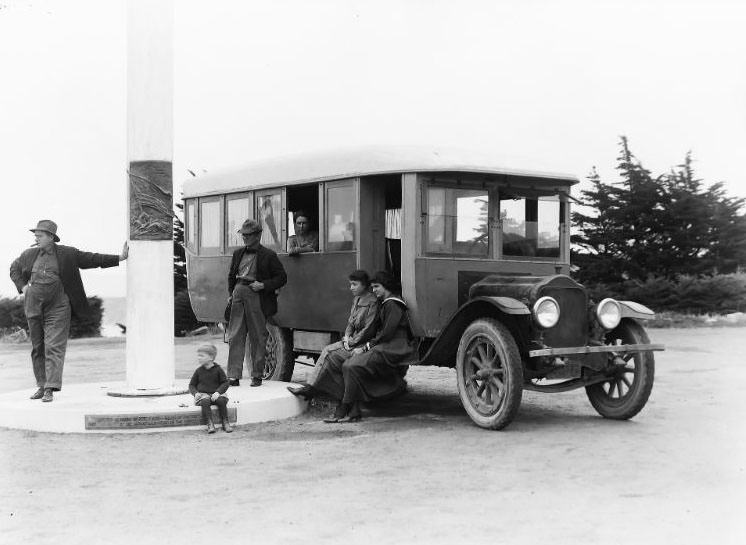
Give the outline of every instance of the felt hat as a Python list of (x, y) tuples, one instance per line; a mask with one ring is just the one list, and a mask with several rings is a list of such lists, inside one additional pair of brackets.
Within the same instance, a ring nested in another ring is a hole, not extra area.
[(59, 242), (60, 240), (56, 233), (57, 229), (57, 224), (50, 220), (40, 220), (35, 228), (30, 229), (31, 232), (42, 231), (46, 232), (52, 235), (54, 242)]
[(237, 231), (242, 234), (252, 234), (263, 231), (261, 226), (260, 223), (252, 219), (248, 219), (243, 222), (241, 229)]

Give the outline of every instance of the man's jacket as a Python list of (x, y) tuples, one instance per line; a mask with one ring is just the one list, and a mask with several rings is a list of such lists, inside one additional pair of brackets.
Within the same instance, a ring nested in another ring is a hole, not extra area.
[[(277, 313), (277, 298), (276, 291), (287, 283), (287, 275), (275, 252), (260, 245), (256, 252), (256, 280), (264, 284), (264, 289), (259, 292), (261, 309), (266, 318), (272, 316)], [(232, 295), (237, 281), (236, 277), (245, 248), (240, 248), (233, 253), (228, 280), (229, 294)]]
[[(80, 273), (80, 269), (98, 268), (107, 268), (119, 265), (119, 255), (101, 254), (81, 251), (76, 248), (55, 244), (54, 246), (59, 268), (60, 276), (64, 290), (70, 301), (72, 313), (79, 318), (84, 317), (88, 314), (89, 308)], [(20, 294), (31, 278), (32, 268), (41, 250), (37, 247), (33, 247), (26, 250), (10, 266), (10, 277)]]

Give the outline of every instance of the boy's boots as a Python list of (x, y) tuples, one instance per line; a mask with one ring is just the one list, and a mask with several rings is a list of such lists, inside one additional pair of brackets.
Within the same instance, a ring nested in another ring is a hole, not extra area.
[(212, 418), (211, 414), (207, 419), (207, 431), (210, 435), (211, 434), (216, 432), (216, 429), (212, 419)]
[(222, 426), (223, 430), (227, 433), (232, 433), (233, 429), (227, 417), (223, 417), (222, 420)]

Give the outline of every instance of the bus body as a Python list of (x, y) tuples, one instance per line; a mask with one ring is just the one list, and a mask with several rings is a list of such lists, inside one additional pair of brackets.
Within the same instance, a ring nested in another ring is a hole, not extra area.
[[(477, 425), (499, 429), (513, 418), (522, 388), (550, 391), (537, 382), (547, 378), (564, 379), (564, 389), (584, 386), (588, 389), (611, 382), (609, 350), (592, 347), (609, 344), (608, 332), (587, 316), (593, 304), (583, 288), (570, 279), (570, 188), (579, 181), (574, 176), (501, 166), (489, 155), (453, 150), (394, 147), (380, 147), (301, 155), (258, 162), (239, 168), (188, 180), (184, 185), (185, 235), (189, 292), (197, 319), (209, 322), (223, 321), (231, 255), (242, 244), (238, 229), (247, 217), (262, 222), (262, 244), (276, 251), (288, 275), (288, 284), (279, 291), (278, 312), (270, 329), (267, 377), (290, 380), (296, 355), (315, 356), (344, 331), (351, 301), (346, 276), (355, 269), (389, 271), (400, 280), (416, 334), (422, 338), (419, 361), (409, 363), (465, 368), (458, 376), (461, 399)], [(485, 337), (487, 351), (504, 349), (506, 330), (510, 350), (491, 362), (519, 358), (517, 363), (494, 364), (521, 377), (502, 380), (488, 373), (482, 377), (461, 358), (472, 358)], [(319, 252), (289, 255), (285, 246), (293, 231), (293, 213), (302, 209), (319, 235)], [(533, 304), (544, 296), (557, 304), (558, 326), (537, 326)], [(620, 318), (636, 323), (653, 315), (644, 306), (619, 304)], [(629, 350), (630, 357), (652, 357), (651, 350), (662, 349), (638, 339), (629, 345), (650, 347)], [(637, 412), (649, 394), (647, 382), (633, 397)], [(476, 323), (486, 322), (487, 330), (465, 336)], [(482, 399), (491, 387), (502, 401)], [(560, 318), (559, 302), (565, 307)]]

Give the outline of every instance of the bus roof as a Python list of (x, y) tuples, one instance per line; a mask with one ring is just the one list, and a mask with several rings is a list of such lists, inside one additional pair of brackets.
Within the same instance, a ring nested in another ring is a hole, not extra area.
[(498, 163), (494, 154), (450, 148), (429, 148), (410, 146), (373, 146), (371, 147), (343, 148), (331, 151), (307, 153), (255, 161), (242, 166), (185, 180), (183, 188), (185, 198), (208, 194), (225, 193), (285, 185), (294, 185), (363, 176), (417, 172), (457, 172), (528, 177), (539, 183), (544, 179), (554, 186), (558, 181), (571, 185), (579, 182), (578, 178), (573, 175), (519, 168), (509, 168)]

